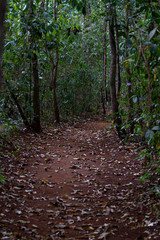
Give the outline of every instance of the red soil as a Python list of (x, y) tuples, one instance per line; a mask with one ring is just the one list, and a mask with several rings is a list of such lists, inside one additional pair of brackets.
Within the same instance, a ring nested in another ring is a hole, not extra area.
[(0, 184), (0, 239), (26, 239), (30, 240), (35, 239), (45, 240), (60, 239), (108, 239), (123, 240), (160, 239), (159, 231), (160, 227), (158, 219), (158, 200), (144, 191), (144, 186), (140, 185), (139, 179), (142, 173), (141, 160), (137, 159), (138, 153), (135, 145), (129, 146), (123, 145), (118, 138), (113, 130), (107, 130), (107, 123), (102, 120), (89, 119), (77, 122), (71, 126), (67, 124), (46, 129), (39, 135), (29, 132), (21, 134), (15, 140), (14, 145), (18, 147), (18, 151), (11, 151), (11, 149), (0, 149), (1, 168), (5, 170), (5, 175), (8, 180), (4, 185)]

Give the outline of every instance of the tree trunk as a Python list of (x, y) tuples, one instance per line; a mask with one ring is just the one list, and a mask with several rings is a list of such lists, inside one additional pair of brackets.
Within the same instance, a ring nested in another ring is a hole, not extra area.
[(119, 54), (119, 39), (118, 32), (117, 21), (116, 10), (115, 13), (115, 18), (116, 32), (116, 49), (117, 63), (117, 98), (118, 98), (120, 97), (121, 83), (120, 67)]
[[(113, 15), (110, 15), (109, 28), (109, 35), (111, 51), (111, 58), (110, 75), (110, 87), (111, 95), (112, 107), (113, 113), (117, 113), (118, 111), (118, 104), (116, 96), (116, 86), (115, 82), (116, 78), (116, 47), (114, 31), (114, 24)], [(112, 10), (112, 6), (110, 6), (110, 14)]]
[(30, 129), (30, 125), (27, 119), (21, 106), (20, 105), (18, 100), (11, 87), (8, 81), (7, 80), (5, 81), (7, 85), (10, 92), (11, 96), (15, 103), (17, 107), (19, 112), (24, 124), (25, 125), (27, 129)]
[[(138, 32), (138, 36), (140, 43), (140, 47), (136, 49), (138, 50), (136, 51), (139, 51), (139, 56), (137, 62), (137, 64), (139, 60), (142, 53), (143, 60), (144, 59), (145, 65), (146, 71), (147, 69), (148, 77), (148, 100), (149, 112), (151, 113), (153, 110), (152, 94), (153, 87), (152, 84), (153, 75), (150, 68), (149, 63), (147, 60), (146, 56), (145, 55), (144, 49), (142, 45), (142, 40), (140, 30)], [(136, 32), (136, 28), (135, 23), (133, 19), (133, 14), (132, 17), (132, 21), (134, 29), (135, 33)]]
[(46, 10), (48, 11), (49, 0), (47, 0), (46, 3)]
[(152, 113), (153, 109), (152, 94), (152, 83), (153, 75), (150, 68), (149, 64), (147, 60), (144, 52), (143, 47), (142, 48), (142, 54), (145, 64), (146, 69), (148, 74), (148, 100), (149, 112)]
[(110, 75), (110, 89), (111, 95), (112, 111), (114, 119), (114, 123), (116, 124), (117, 131), (120, 138), (123, 138), (125, 133), (124, 130), (122, 132), (121, 127), (122, 123), (118, 110), (118, 103), (116, 95), (116, 44), (115, 39), (114, 22), (114, 12), (115, 12), (113, 7), (111, 3), (110, 7), (110, 11), (109, 28), (109, 36), (111, 51), (111, 58)]
[[(132, 135), (134, 130), (133, 115), (133, 108), (132, 93), (132, 86), (131, 75), (131, 71), (129, 67), (127, 67), (126, 70), (128, 76), (127, 81), (128, 79), (128, 99), (129, 103), (128, 112), (128, 121), (130, 125), (130, 132)], [(126, 54), (126, 60), (128, 57), (127, 49), (128, 50), (127, 44), (129, 40), (129, 22), (128, 13), (128, 9), (126, 9), (126, 34), (127, 38), (126, 49), (125, 48)]]
[[(33, 53), (35, 50), (36, 52), (36, 47), (35, 48), (33, 52), (32, 50), (32, 58), (31, 61), (32, 65), (33, 79), (34, 83), (33, 96), (33, 108), (34, 112), (32, 124), (31, 125), (33, 130), (37, 132), (39, 132), (41, 131), (40, 116), (40, 108), (39, 91), (39, 84), (38, 67), (38, 61), (36, 53)], [(30, 13), (32, 19), (34, 16), (33, 4), (33, 0), (30, 0)], [(33, 32), (31, 32), (31, 42), (36, 46), (36, 45), (33, 34)]]
[(39, 92), (39, 83), (38, 68), (37, 70), (38, 63), (37, 56), (34, 52), (32, 59), (32, 67), (34, 83), (33, 96), (33, 104), (34, 114), (33, 118), (32, 127), (34, 131), (39, 132), (41, 131), (40, 116), (40, 109)]
[(104, 95), (103, 91), (103, 87), (101, 87), (101, 96), (102, 106), (104, 116), (106, 113), (106, 107)]
[[(59, 53), (57, 48), (56, 50), (56, 56), (55, 65), (54, 80), (53, 84), (54, 96), (54, 105), (55, 119), (56, 123), (59, 123), (60, 121), (59, 109), (57, 95), (57, 79), (58, 69), (59, 57)], [(54, 18), (56, 22), (57, 19), (57, 2), (58, 1), (54, 0)]]
[(56, 61), (55, 66), (54, 81), (53, 87), (54, 89), (54, 103), (55, 119), (58, 124), (60, 121), (59, 110), (57, 96), (57, 81), (58, 67), (59, 57), (58, 50), (56, 50)]
[(44, 11), (45, 4), (45, 0), (42, 0), (41, 3), (41, 9)]
[[(104, 98), (105, 102), (104, 107), (106, 106), (108, 99), (107, 93), (106, 82), (106, 75), (107, 69), (106, 65), (107, 63), (107, 40), (106, 35), (107, 31), (107, 27), (106, 16), (104, 19), (104, 39), (103, 54), (103, 77), (104, 93)], [(104, 114), (105, 112), (105, 107), (104, 109)]]
[(4, 32), (4, 22), (6, 9), (7, 5), (7, 1), (5, 0), (1, 0), (0, 3), (0, 87), (1, 89), (2, 81), (2, 62), (3, 48)]

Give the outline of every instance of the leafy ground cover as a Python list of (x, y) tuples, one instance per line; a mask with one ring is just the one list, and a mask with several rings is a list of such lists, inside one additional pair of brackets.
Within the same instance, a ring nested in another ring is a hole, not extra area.
[(102, 119), (87, 119), (83, 120), (75, 120), (74, 124), (70, 125), (67, 123), (57, 126), (44, 129), (42, 133), (36, 134), (29, 132), (21, 133), (13, 142), (14, 146), (4, 148), (0, 150), (0, 155), (1, 165), (7, 179), (6, 183), (0, 185), (0, 239), (40, 239), (44, 240), (61, 239), (111, 239), (122, 240), (160, 239), (159, 203), (157, 198), (150, 192), (146, 186), (140, 184), (140, 177), (142, 173), (142, 161), (138, 157), (138, 151), (136, 145), (124, 145), (118, 138), (114, 130), (109, 128), (109, 124)]

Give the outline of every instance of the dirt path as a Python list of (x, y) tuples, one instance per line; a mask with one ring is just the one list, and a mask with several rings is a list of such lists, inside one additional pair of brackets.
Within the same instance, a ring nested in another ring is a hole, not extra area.
[(160, 227), (157, 218), (158, 205), (157, 201), (143, 191), (143, 187), (139, 184), (139, 179), (141, 172), (141, 165), (140, 160), (135, 160), (138, 154), (134, 146), (127, 147), (121, 144), (114, 131), (106, 130), (106, 123), (102, 120), (89, 120), (77, 122), (72, 126), (66, 125), (45, 130), (39, 136), (32, 133), (22, 134), (14, 144), (21, 147), (18, 152), (8, 151), (1, 153), (2, 168), (5, 170), (8, 181), (5, 185), (1, 185), (0, 194), (0, 239), (26, 239), (30, 240), (35, 239), (45, 240), (62, 239), (108, 239), (123, 240), (160, 239), (159, 231)]

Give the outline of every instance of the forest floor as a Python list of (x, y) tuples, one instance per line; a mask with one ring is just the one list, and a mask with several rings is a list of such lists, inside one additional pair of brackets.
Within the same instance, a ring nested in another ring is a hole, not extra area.
[(65, 239), (91, 239), (127, 240), (160, 239), (160, 220), (158, 219), (159, 209), (159, 201), (145, 186), (140, 184), (140, 177), (142, 173), (142, 163), (138, 156), (138, 151), (136, 145), (125, 145), (118, 138), (114, 129), (106, 128), (111, 125), (102, 118), (98, 119), (89, 118), (84, 120), (76, 120), (74, 124), (70, 125), (66, 123), (59, 126), (49, 127), (39, 134), (35, 134), (31, 132), (20, 133), (14, 140), (15, 149), (7, 147), (0, 150), (0, 155), (1, 167), (4, 171), (7, 179), (6, 183), (0, 185), (0, 239), (25, 239), (30, 240), (38, 239), (42, 240)]

